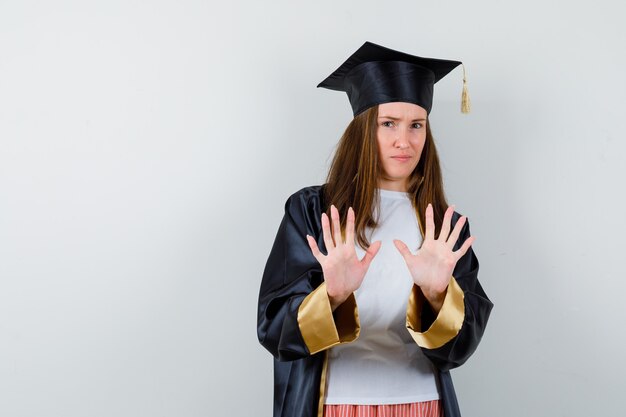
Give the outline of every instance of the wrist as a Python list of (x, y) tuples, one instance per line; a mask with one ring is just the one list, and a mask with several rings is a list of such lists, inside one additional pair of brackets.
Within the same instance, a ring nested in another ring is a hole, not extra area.
[(350, 294), (334, 294), (330, 292), (327, 289), (327, 293), (331, 308), (333, 312), (334, 310), (346, 301)]
[(435, 313), (439, 313), (441, 309), (446, 296), (447, 286), (443, 291), (427, 290), (422, 288), (422, 292), (425, 298), (428, 302)]

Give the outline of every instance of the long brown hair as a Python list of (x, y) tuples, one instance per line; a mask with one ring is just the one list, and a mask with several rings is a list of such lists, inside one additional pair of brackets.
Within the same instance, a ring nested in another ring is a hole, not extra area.
[[(341, 229), (344, 235), (348, 208), (352, 207), (355, 213), (355, 236), (358, 244), (364, 249), (371, 245), (365, 233), (365, 227), (375, 228), (377, 224), (374, 211), (378, 196), (378, 180), (383, 173), (380, 165), (377, 140), (378, 106), (374, 106), (355, 117), (347, 127), (338, 144), (331, 164), (324, 188), (324, 199), (327, 203), (326, 212), (330, 217), (330, 205), (334, 204), (340, 213), (341, 221)], [(410, 176), (407, 189), (416, 212), (422, 234), (425, 234), (425, 211), (428, 203), (432, 203), (435, 223), (435, 237), (439, 235), (445, 211), (448, 206), (445, 198), (440, 163), (428, 120), (426, 126), (426, 140), (418, 164)]]

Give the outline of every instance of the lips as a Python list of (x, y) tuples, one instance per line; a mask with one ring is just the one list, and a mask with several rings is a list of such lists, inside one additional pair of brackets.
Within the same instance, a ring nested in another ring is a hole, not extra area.
[(400, 162), (405, 162), (411, 159), (411, 157), (406, 155), (400, 155), (396, 156), (392, 156), (391, 158)]

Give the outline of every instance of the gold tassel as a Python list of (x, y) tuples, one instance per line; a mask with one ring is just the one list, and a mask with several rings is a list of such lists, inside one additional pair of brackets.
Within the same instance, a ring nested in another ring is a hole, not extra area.
[(471, 104), (468, 91), (467, 84), (466, 74), (464, 65), (462, 63), (463, 71), (463, 88), (462, 93), (461, 112), (465, 114), (469, 113), (471, 109)]

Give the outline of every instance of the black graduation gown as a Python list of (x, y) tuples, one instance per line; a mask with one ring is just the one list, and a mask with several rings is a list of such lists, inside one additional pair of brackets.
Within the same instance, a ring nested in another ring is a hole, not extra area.
[[(321, 223), (321, 213), (327, 208), (323, 199), (323, 184), (303, 188), (290, 196), (285, 205), (285, 213), (280, 225), (263, 274), (258, 303), (258, 337), (260, 342), (274, 357), (274, 417), (313, 417), (322, 415), (326, 373), (326, 352), (329, 347), (355, 340), (360, 330), (357, 305), (353, 295), (333, 312), (327, 296), (321, 266), (313, 256), (306, 239), (306, 234), (313, 236), (321, 250), (325, 251)], [(478, 261), (471, 247), (457, 263), (441, 311), (435, 315), (415, 284), (409, 298), (407, 313), (407, 329), (425, 354), (437, 368), (445, 417), (460, 417), (460, 412), (449, 370), (463, 364), (476, 349), (485, 329), (493, 305), (477, 280)], [(454, 250), (458, 249), (470, 235), (469, 222), (465, 223)], [(455, 211), (452, 218), (452, 228), (461, 215)]]

